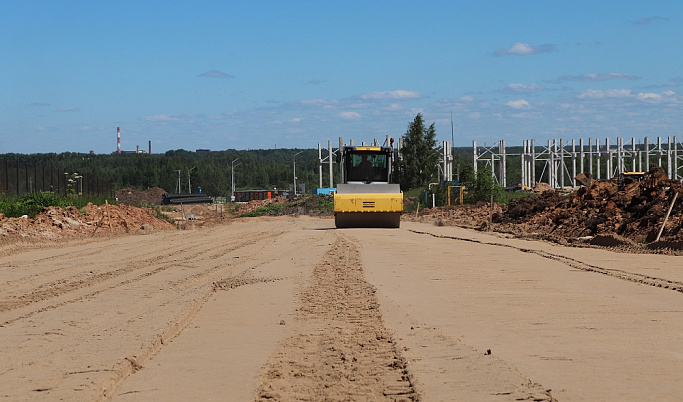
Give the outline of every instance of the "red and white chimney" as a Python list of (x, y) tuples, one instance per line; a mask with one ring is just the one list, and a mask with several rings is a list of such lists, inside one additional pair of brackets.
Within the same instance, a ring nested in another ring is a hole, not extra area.
[(117, 153), (120, 154), (121, 152), (121, 140), (120, 131), (120, 127), (117, 127)]

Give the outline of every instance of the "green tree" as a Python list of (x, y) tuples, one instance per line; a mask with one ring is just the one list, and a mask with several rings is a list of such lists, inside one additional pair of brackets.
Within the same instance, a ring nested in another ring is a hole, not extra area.
[(414, 120), (409, 124), (406, 132), (403, 136), (403, 145), (401, 151), (401, 186), (403, 190), (426, 186), (437, 172), (438, 166), (438, 152), (436, 148), (436, 134), (433, 122), (427, 129), (422, 116), (419, 112)]
[(475, 175), (473, 166), (466, 166), (462, 168), (461, 177), (461, 182), (466, 188), (466, 202), (475, 203), (479, 201), (489, 202), (493, 192), (494, 201), (499, 202), (503, 201), (503, 188), (497, 183), (492, 174), (491, 168), (488, 166), (478, 169)]

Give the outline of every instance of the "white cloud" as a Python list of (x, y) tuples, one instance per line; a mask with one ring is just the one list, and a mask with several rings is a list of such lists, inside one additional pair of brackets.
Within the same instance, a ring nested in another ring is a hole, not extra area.
[(639, 100), (648, 102), (652, 103), (667, 102), (673, 102), (678, 101), (677, 97), (675, 92), (668, 90), (659, 94), (655, 93), (638, 93), (635, 97)]
[(180, 118), (171, 116), (166, 114), (154, 114), (156, 115), (146, 116), (142, 117), (143, 120), (153, 122), (176, 122), (181, 120)]
[(63, 107), (56, 110), (58, 112), (71, 112), (80, 111), (80, 108), (76, 107), (72, 107), (70, 106), (68, 107)]
[(532, 118), (536, 117), (536, 115), (526, 112), (520, 112), (522, 113), (518, 113), (510, 115), (510, 117), (520, 119), (525, 119)]
[(654, 23), (664, 22), (668, 22), (669, 20), (668, 18), (657, 16), (653, 16), (649, 17), (646, 17), (642, 18), (632, 23), (635, 25), (646, 25)]
[(524, 43), (516, 43), (506, 52), (509, 54), (524, 55), (528, 54), (532, 54), (534, 53), (534, 49), (531, 45)]
[(457, 99), (463, 102), (472, 102), (476, 99), (474, 97), (468, 95), (464, 96)]
[(391, 91), (379, 91), (371, 92), (361, 95), (361, 99), (381, 100), (394, 99), (417, 99), (421, 97), (420, 93), (416, 91), (402, 90), (393, 90)]
[(517, 42), (507, 49), (498, 49), (492, 55), (497, 56), (513, 55), (520, 56), (531, 55), (541, 53), (546, 53), (553, 52), (556, 47), (552, 44), (544, 44), (536, 46), (527, 43)]
[(234, 78), (234, 76), (219, 70), (212, 70), (205, 72), (198, 75), (199, 77), (218, 78)]
[(616, 89), (604, 90), (589, 89), (577, 95), (579, 99), (594, 99), (617, 98), (627, 98), (632, 96), (631, 90), (627, 89)]
[(512, 93), (522, 93), (535, 92), (545, 90), (542, 86), (536, 84), (532, 84), (526, 85), (519, 83), (509, 83), (503, 91), (503, 92)]
[(658, 94), (654, 93), (640, 93), (636, 95), (639, 100), (650, 101), (660, 101), (662, 98), (662, 96)]
[(361, 115), (359, 113), (351, 111), (347, 111), (345, 112), (341, 112), (339, 113), (339, 117), (343, 119), (354, 120), (360, 119), (361, 117)]
[(307, 99), (303, 100), (300, 100), (299, 103), (306, 106), (324, 106), (328, 104), (328, 101), (324, 99)]
[(505, 104), (509, 107), (515, 109), (523, 109), (530, 108), (530, 104), (525, 100), (521, 99), (519, 100), (509, 101)]
[(298, 123), (302, 121), (304, 119), (300, 118), (293, 118), (288, 121), (291, 123)]
[(630, 74), (618, 73), (595, 73), (593, 72), (580, 75), (567, 75), (560, 77), (561, 81), (591, 82), (613, 80), (637, 80), (641, 78)]
[(605, 91), (606, 96), (610, 98), (627, 98), (632, 96), (631, 90), (629, 89), (613, 89)]

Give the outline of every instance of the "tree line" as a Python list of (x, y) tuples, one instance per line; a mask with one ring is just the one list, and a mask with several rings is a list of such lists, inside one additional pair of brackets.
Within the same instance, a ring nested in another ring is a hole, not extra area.
[[(294, 181), (294, 162), (296, 164), (297, 187), (304, 183), (307, 193), (317, 188), (319, 183), (318, 149), (283, 149), (204, 151), (194, 152), (181, 149), (168, 151), (163, 154), (87, 154), (83, 153), (11, 154), (0, 155), (3, 159), (18, 163), (48, 166), (69, 175), (76, 173), (89, 183), (108, 183), (114, 190), (129, 187), (141, 189), (159, 187), (170, 193), (197, 193), (201, 187), (202, 192), (212, 196), (228, 196), (232, 190), (233, 166), (236, 190), (276, 189), (288, 191), (292, 189)], [(439, 181), (438, 172), (440, 153), (436, 143), (436, 131), (433, 124), (427, 126), (420, 113), (407, 126), (406, 132), (402, 135), (403, 143), (400, 178), (402, 190), (425, 187), (430, 183)], [(466, 172), (464, 177), (474, 181), (468, 168), (472, 165), (471, 148), (454, 148), (454, 173), (457, 177), (459, 171)], [(323, 161), (323, 186), (328, 187), (329, 161)], [(333, 164), (334, 184), (339, 179), (338, 164)]]
[[(10, 161), (9, 166), (29, 164), (40, 166), (49, 166), (61, 172), (71, 174), (75, 172), (84, 177), (95, 177), (110, 184), (116, 189), (130, 187), (142, 189), (156, 187), (162, 188), (168, 192), (197, 193), (201, 187), (202, 192), (214, 196), (224, 196), (231, 193), (232, 171), (234, 165), (235, 189), (288, 189), (293, 186), (293, 165), (296, 157), (297, 183), (305, 183), (307, 189), (317, 187), (318, 183), (318, 154), (316, 149), (230, 150), (206, 152), (193, 152), (180, 149), (167, 151), (163, 154), (115, 154), (54, 153), (42, 154), (3, 154), (0, 158)], [(21, 168), (19, 172), (23, 178), (24, 172)], [(0, 163), (0, 170), (5, 166)], [(14, 181), (10, 179), (12, 186)]]

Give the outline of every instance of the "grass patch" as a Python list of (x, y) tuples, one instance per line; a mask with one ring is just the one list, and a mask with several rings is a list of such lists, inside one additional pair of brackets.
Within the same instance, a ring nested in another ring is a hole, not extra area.
[(102, 197), (82, 196), (84, 197), (71, 196), (65, 197), (49, 192), (39, 192), (37, 193), (27, 193), (20, 197), (4, 195), (0, 196), (0, 213), (4, 214), (8, 217), (19, 217), (26, 215), (33, 218), (46, 207), (59, 207), (64, 209), (72, 205), (84, 213), (84, 207), (89, 203), (100, 205), (105, 203), (106, 198)]
[(525, 191), (516, 191), (512, 192), (504, 192), (502, 198), (501, 203), (505, 204), (509, 204), (512, 200), (518, 199), (526, 197), (537, 197), (541, 194)]
[(176, 222), (165, 214), (163, 213), (173, 211), (172, 207), (168, 208), (168, 207), (153, 206), (152, 209), (154, 210), (156, 214), (156, 218), (162, 220), (169, 222), (167, 223), (175, 224)]
[(274, 214), (282, 212), (287, 206), (286, 204), (270, 204), (256, 210), (245, 213), (238, 215), (238, 217), (257, 217), (261, 216)]
[(263, 207), (253, 211), (240, 214), (237, 217), (255, 217), (267, 215), (302, 214), (317, 215), (315, 216), (326, 215), (331, 215), (333, 212), (333, 196), (329, 195), (302, 195), (293, 200), (280, 204), (268, 204)]

